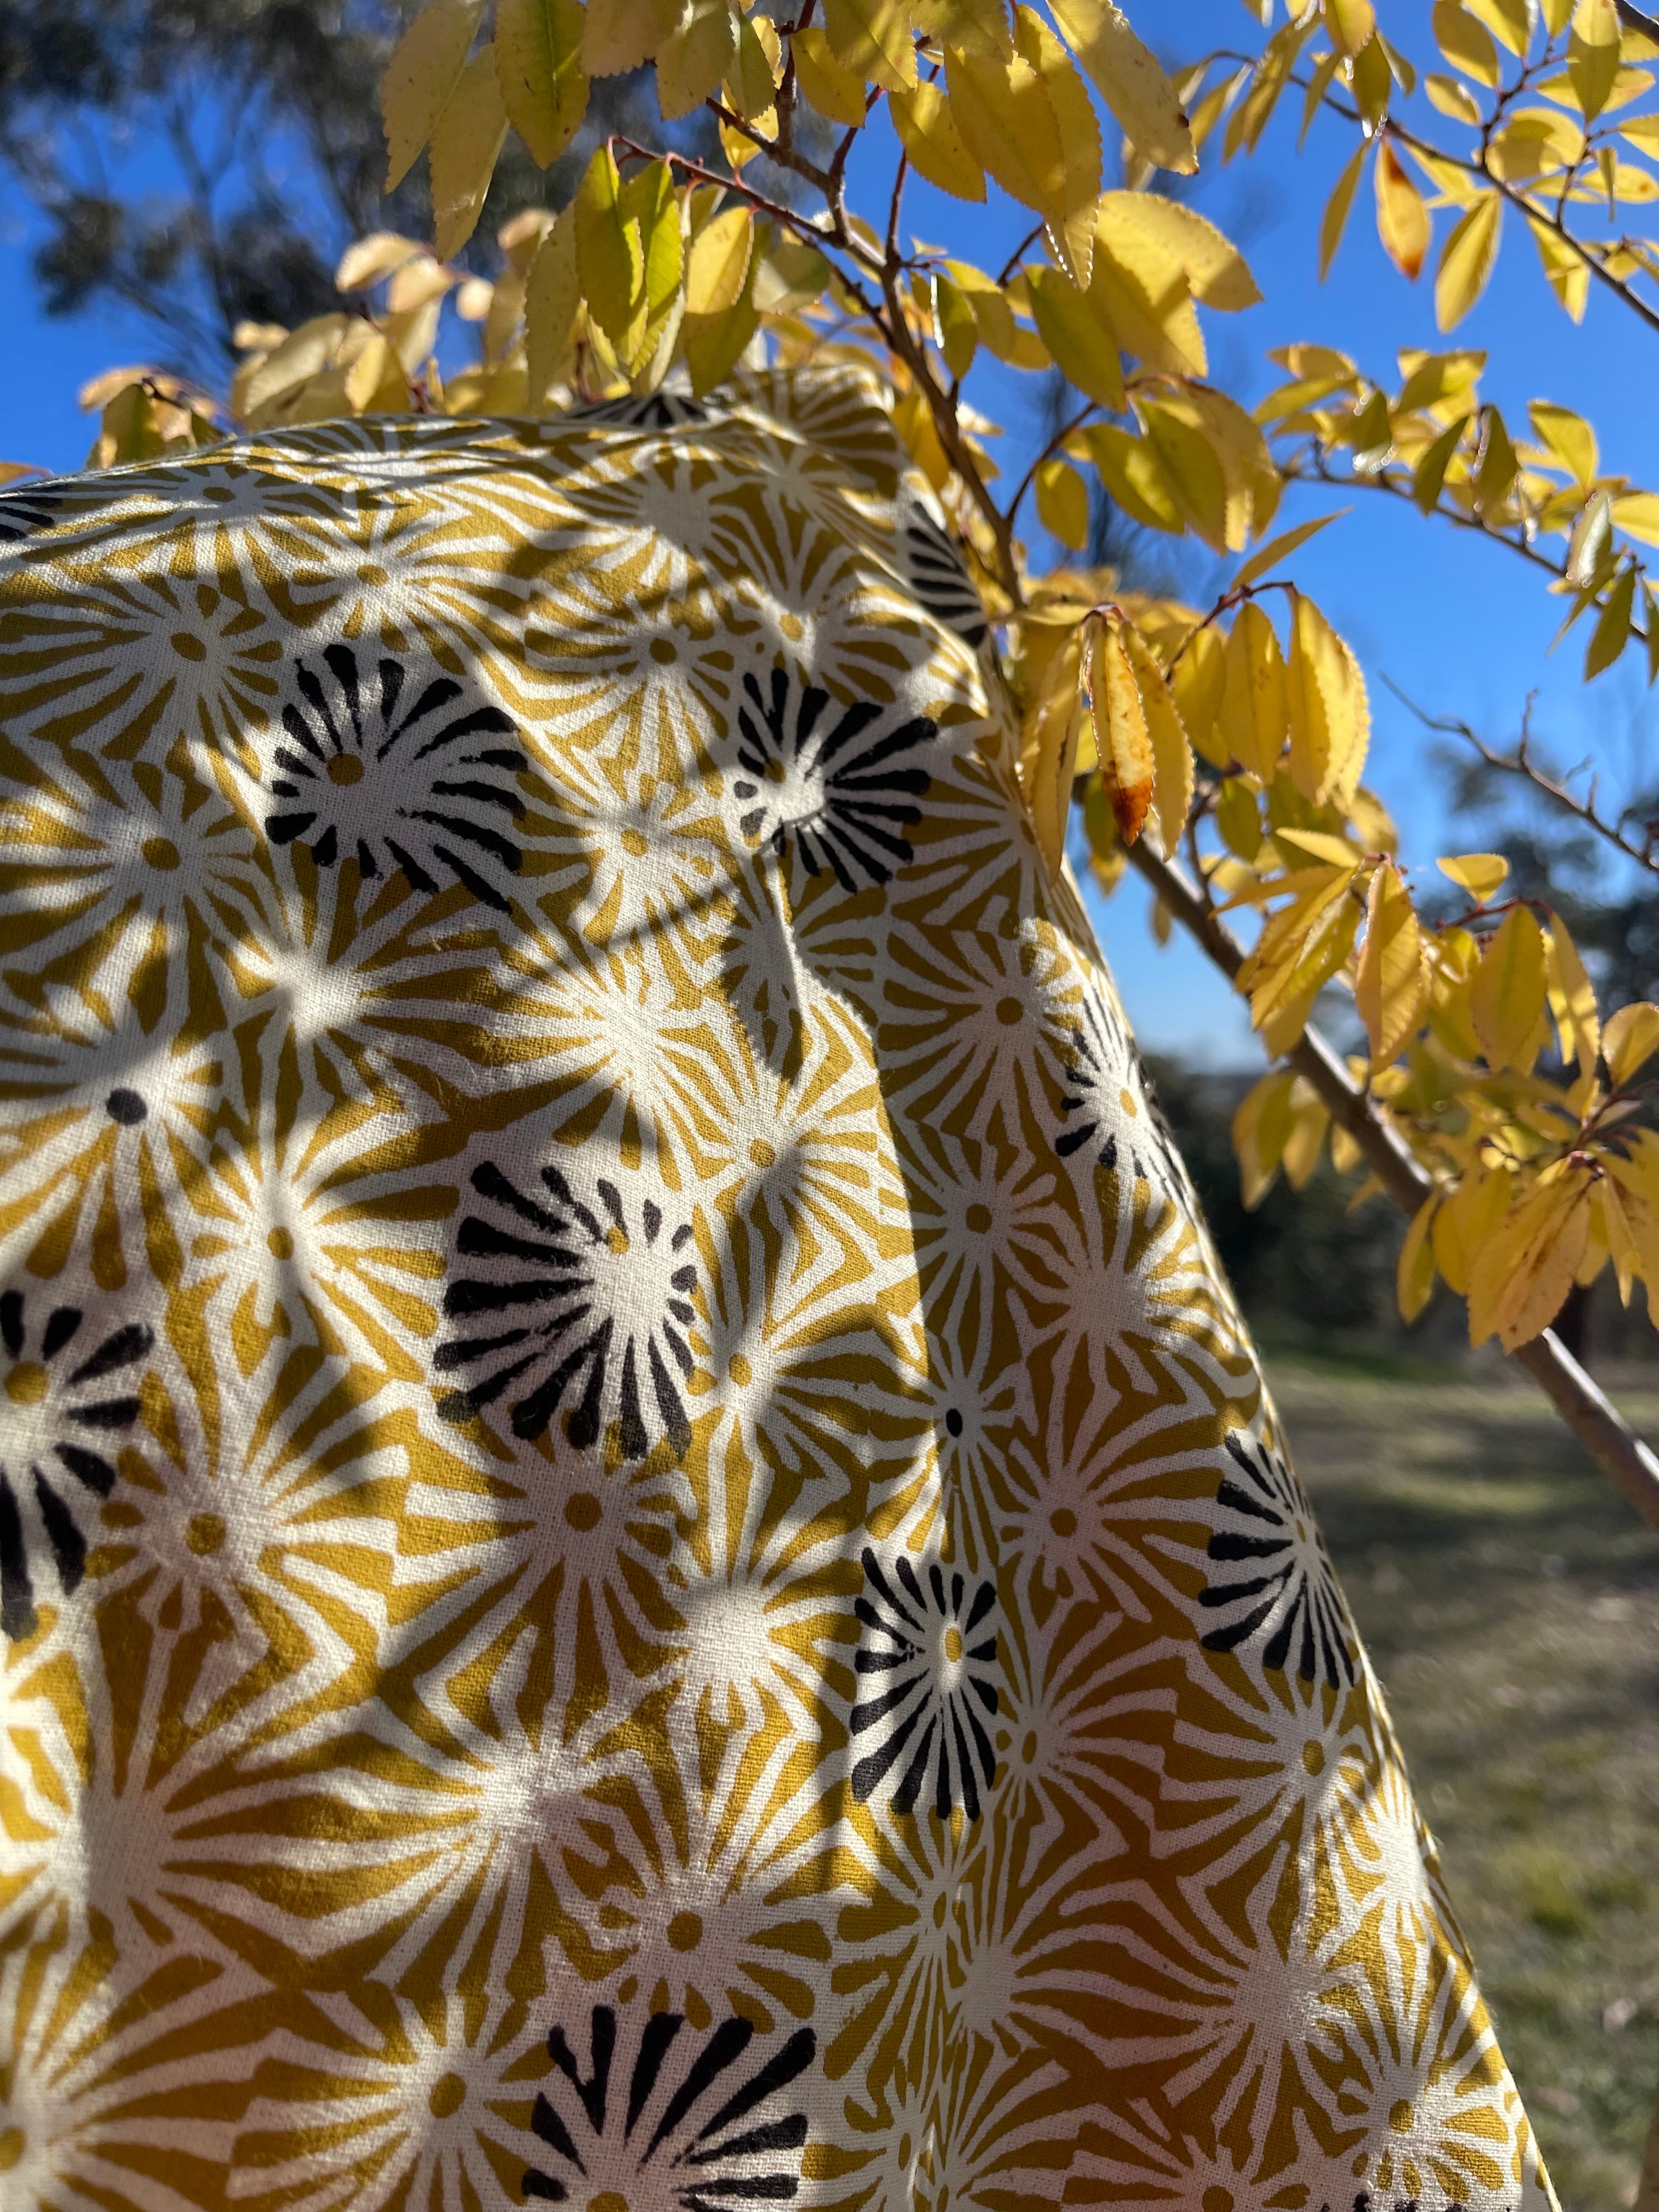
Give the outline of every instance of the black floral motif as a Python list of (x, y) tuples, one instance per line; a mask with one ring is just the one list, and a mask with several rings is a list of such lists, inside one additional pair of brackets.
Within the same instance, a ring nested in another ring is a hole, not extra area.
[(987, 1580), (971, 1589), (963, 1575), (933, 1563), (923, 1583), (908, 1558), (901, 1553), (893, 1570), (901, 1591), (896, 1592), (871, 1548), (861, 1555), (867, 1589), (855, 1602), (856, 1615), (870, 1634), (855, 1654), (855, 1672), (870, 1690), (853, 1707), (849, 1725), (854, 1741), (877, 1730), (877, 1741), (854, 1766), (851, 1787), (860, 1802), (870, 1800), (908, 1748), (909, 1757), (892, 1796), (892, 1808), (903, 1816), (915, 1811), (933, 1760), (934, 1770), (933, 1809), (942, 1820), (960, 1805), (972, 1821), (981, 1817), (980, 1778), (988, 1787), (995, 1771), (995, 1753), (978, 1707), (994, 1717), (999, 1710), (997, 1636), (987, 1624), (995, 1601), (995, 1586)]
[(983, 605), (953, 545), (923, 508), (916, 506), (908, 515), (903, 533), (911, 588), (917, 600), (927, 612), (976, 649), (987, 635), (988, 625)]
[(808, 2124), (805, 2112), (787, 2110), (784, 2094), (815, 2059), (817, 2039), (810, 2027), (798, 2030), (751, 2072), (740, 2069), (757, 2033), (750, 2021), (734, 2015), (676, 2051), (686, 2021), (677, 2013), (656, 2012), (642, 2021), (624, 2090), (616, 2060), (618, 2029), (616, 2011), (604, 2004), (592, 2008), (586, 2075), (560, 2027), (552, 2029), (546, 2044), (556, 2069), (552, 2094), (538, 2094), (530, 2127), (563, 2171), (533, 2166), (522, 2178), (524, 2196), (552, 2203), (611, 2203), (655, 2212), (733, 2212), (738, 2206), (790, 2201), (797, 2196)]
[(538, 1174), (548, 1199), (525, 1194), (495, 1164), (485, 1161), (473, 1173), (471, 1185), (485, 1206), (463, 1218), (457, 1241), (458, 1254), (485, 1268), (450, 1281), (443, 1309), (451, 1322), (483, 1324), (483, 1334), (451, 1336), (434, 1355), (438, 1372), (475, 1370), (477, 1378), (440, 1401), (440, 1413), (460, 1424), (508, 1393), (513, 1431), (524, 1439), (543, 1436), (568, 1394), (573, 1401), (565, 1431), (573, 1446), (590, 1448), (614, 1418), (623, 1458), (641, 1460), (664, 1435), (678, 1457), (690, 1444), (690, 1424), (674, 1368), (689, 1379), (695, 1364), (683, 1332), (696, 1319), (690, 1297), (697, 1281), (689, 1222), (671, 1227), (657, 1200), (640, 1198), (629, 1213), (616, 1182), (601, 1176), (593, 1186), (603, 1215), (580, 1200), (558, 1167), (544, 1164)]
[(18, 540), (52, 524), (59, 512), (60, 496), (36, 482), (27, 481), (0, 489), (0, 543)]
[(894, 867), (911, 861), (914, 850), (902, 831), (922, 819), (915, 800), (927, 793), (933, 778), (921, 766), (895, 764), (937, 736), (937, 725), (925, 716), (884, 727), (887, 708), (860, 701), (824, 719), (833, 702), (826, 690), (807, 685), (790, 716), (791, 678), (781, 669), (772, 670), (769, 702), (752, 672), (744, 678), (748, 704), (740, 704), (738, 760), (746, 775), (733, 783), (733, 794), (747, 806), (739, 824), (744, 836), (782, 854), (793, 841), (808, 872), (817, 875), (827, 864), (846, 890), (888, 881)]
[(274, 844), (302, 843), (320, 868), (352, 852), (367, 878), (400, 867), (416, 890), (432, 895), (441, 887), (434, 869), (445, 868), (477, 898), (501, 913), (509, 909), (498, 878), (519, 872), (522, 848), (507, 832), (526, 811), (512, 778), (529, 767), (510, 718), (435, 667), (417, 676), (397, 658), (337, 642), (325, 647), (314, 664), (296, 660), (281, 720), (289, 742), (277, 744), (269, 786), (273, 805), (264, 828)]
[(1237, 1571), (1210, 1583), (1199, 1601), (1205, 1609), (1224, 1611), (1229, 1616), (1201, 1638), (1205, 1649), (1228, 1653), (1265, 1632), (1261, 1661), (1267, 1668), (1284, 1671), (1292, 1660), (1303, 1680), (1322, 1680), (1334, 1687), (1354, 1683), (1356, 1676), (1344, 1607), (1332, 1567), (1302, 1486), (1281, 1456), (1234, 1433), (1226, 1437), (1226, 1449), (1238, 1473), (1224, 1474), (1215, 1502), (1228, 1521), (1210, 1535), (1206, 1557)]
[(659, 390), (656, 392), (579, 404), (565, 410), (563, 420), (611, 427), (667, 429), (686, 423), (702, 423), (711, 419), (709, 407), (687, 394)]
[(118, 1327), (76, 1362), (68, 1356), (83, 1326), (84, 1313), (70, 1304), (50, 1310), (33, 1346), (24, 1294), (10, 1289), (0, 1296), (0, 1341), (5, 1358), (0, 1405), (0, 1632), (15, 1642), (33, 1634), (37, 1625), (35, 1592), (41, 1551), (50, 1553), (62, 1594), (71, 1595), (82, 1578), (89, 1545), (76, 1512), (86, 1510), (85, 1498), (106, 1498), (115, 1486), (118, 1470), (107, 1455), (117, 1436), (133, 1426), (140, 1409), (137, 1369), (153, 1348), (153, 1332), (135, 1322)]
[(1073, 1030), (1066, 1052), (1063, 1075), (1067, 1088), (1059, 1104), (1063, 1117), (1076, 1116), (1055, 1139), (1055, 1151), (1065, 1158), (1085, 1148), (1094, 1149), (1098, 1164), (1112, 1170), (1121, 1168), (1119, 1132), (1111, 1124), (1126, 1115), (1119, 1094), (1129, 1089), (1145, 1108), (1132, 1122), (1133, 1139), (1127, 1146), (1133, 1176), (1168, 1194), (1182, 1188), (1182, 1175), (1173, 1144), (1126, 1034), (1115, 1030), (1095, 991), (1086, 994), (1080, 1022)]

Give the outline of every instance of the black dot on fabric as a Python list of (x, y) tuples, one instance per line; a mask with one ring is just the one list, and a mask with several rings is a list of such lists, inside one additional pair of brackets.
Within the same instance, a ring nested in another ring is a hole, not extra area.
[(954, 1407), (946, 1412), (945, 1425), (948, 1433), (953, 1437), (960, 1437), (963, 1429), (963, 1421), (962, 1414)]
[(141, 1094), (128, 1087), (118, 1087), (110, 1093), (106, 1101), (106, 1109), (112, 1118), (120, 1125), (130, 1127), (142, 1122), (147, 1118), (148, 1108)]

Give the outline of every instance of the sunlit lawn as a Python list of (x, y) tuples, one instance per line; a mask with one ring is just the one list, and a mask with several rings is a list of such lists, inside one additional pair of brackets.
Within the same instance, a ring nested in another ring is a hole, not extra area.
[[(1268, 1363), (1293, 1449), (1380, 1675), (1506, 2051), (1568, 2212), (1610, 2212), (1630, 2204), (1659, 2074), (1659, 1545), (1523, 1380), (1466, 1380), (1431, 1370), (1371, 1373), (1285, 1355)], [(1659, 1438), (1659, 1374), (1648, 1369), (1620, 1401), (1650, 1438)]]

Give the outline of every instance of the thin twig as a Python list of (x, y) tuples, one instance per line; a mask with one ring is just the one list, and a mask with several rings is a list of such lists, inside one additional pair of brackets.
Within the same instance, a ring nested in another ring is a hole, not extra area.
[(1659, 823), (1649, 823), (1644, 842), (1638, 847), (1626, 835), (1622, 826), (1628, 814), (1611, 822), (1595, 808), (1593, 791), (1589, 801), (1580, 800), (1562, 780), (1549, 775), (1531, 759), (1529, 721), (1535, 693), (1528, 700), (1516, 752), (1506, 756), (1491, 748), (1460, 718), (1431, 716), (1384, 672), (1382, 680), (1426, 729), (1463, 739), (1488, 767), (1519, 778), (1576, 819), (1629, 860), (1650, 873), (1659, 877), (1659, 858), (1653, 850)]
[[(1591, 1457), (1611, 1476), (1648, 1524), (1659, 1528), (1659, 1461), (1552, 1331), (1547, 1329), (1511, 1355), (1541, 1388)], [(1318, 1031), (1309, 1026), (1285, 1058), (1354, 1141), (1378, 1182), (1407, 1214), (1415, 1214), (1436, 1186), (1369, 1092), (1356, 1085), (1342, 1059)], [(1246, 957), (1243, 948), (1180, 867), (1161, 857), (1144, 837), (1128, 848), (1128, 858), (1170, 913), (1185, 927), (1230, 981), (1235, 981)]]
[[(1299, 465), (1294, 459), (1280, 465), (1280, 476), (1287, 482), (1317, 484), (1346, 491), (1356, 489), (1382, 493), (1416, 506), (1415, 495), (1408, 484), (1384, 471), (1339, 476), (1325, 465), (1322, 449), (1316, 447), (1312, 465)], [(1455, 526), (1480, 535), (1489, 543), (1508, 550), (1558, 581), (1563, 578), (1565, 568), (1523, 538), (1492, 527), (1480, 519), (1440, 501), (1429, 513)], [(1647, 641), (1647, 630), (1632, 618), (1629, 625), (1632, 636), (1644, 645)], [(1605, 605), (1605, 597), (1598, 594), (1589, 604), (1600, 609)]]

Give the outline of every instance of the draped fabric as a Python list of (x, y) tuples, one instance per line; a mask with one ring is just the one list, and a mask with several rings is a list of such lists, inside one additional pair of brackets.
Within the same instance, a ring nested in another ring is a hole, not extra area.
[(537, 2200), (599, 2212), (731, 2212), (771, 2202), (866, 2212), (1125, 2204), (1205, 2212), (1510, 2212), (1553, 2204), (1370, 1674), (1253, 1355), (1073, 890), (1047, 876), (1019, 796), (1017, 730), (976, 597), (866, 386), (758, 374), (720, 403), (622, 402), (531, 424), (370, 418), (282, 431), (0, 498), (0, 2198), (10, 2212), (484, 2210)]

